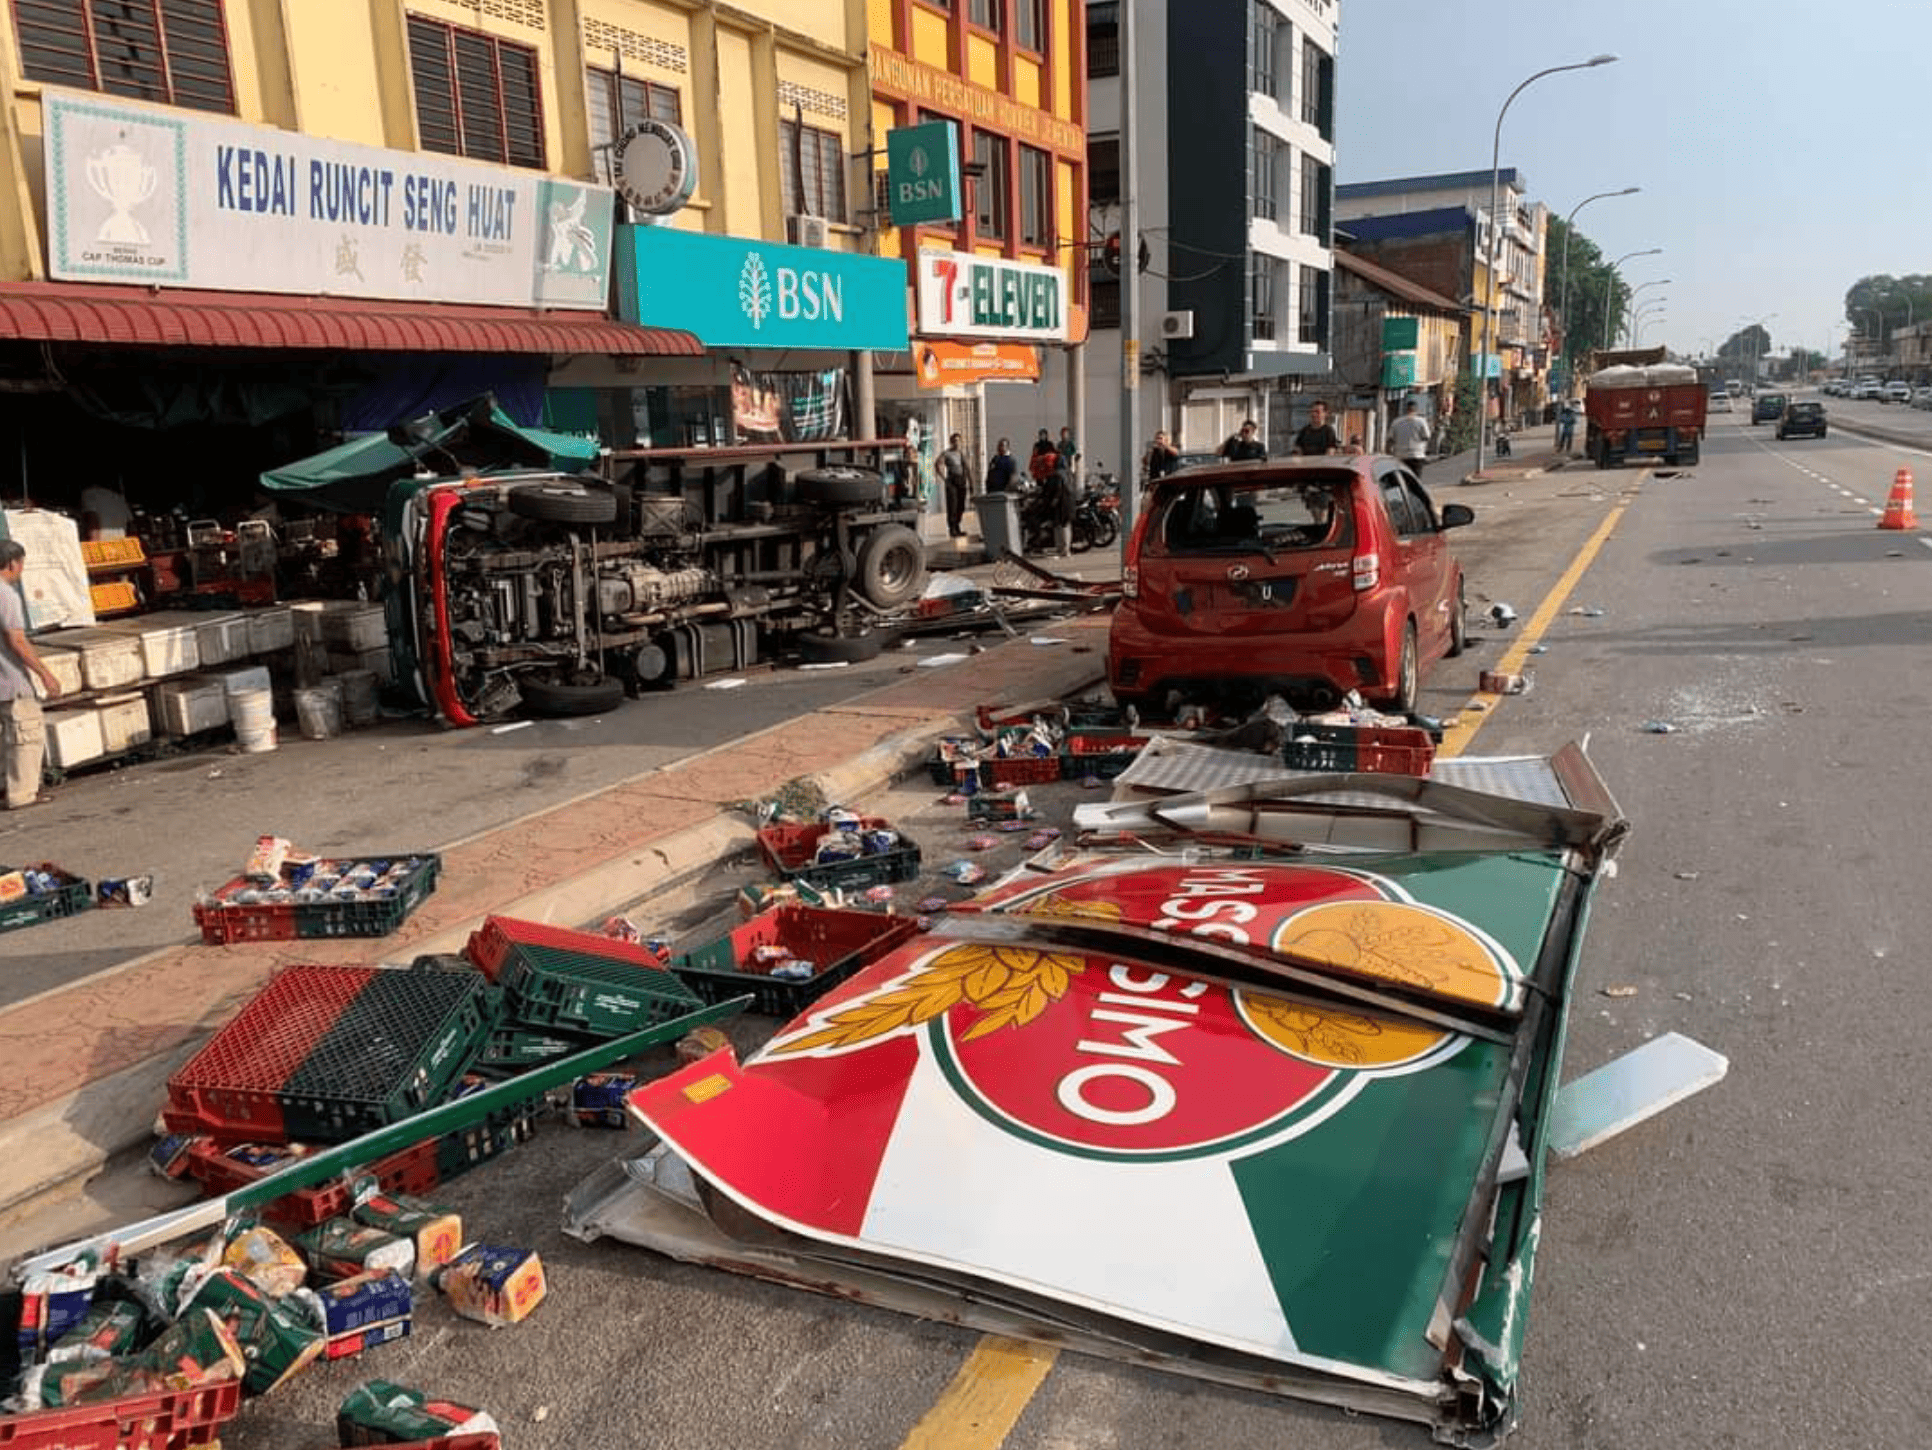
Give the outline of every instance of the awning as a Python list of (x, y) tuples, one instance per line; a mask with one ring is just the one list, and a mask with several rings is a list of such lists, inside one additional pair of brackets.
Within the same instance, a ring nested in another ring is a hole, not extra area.
[(0, 283), (0, 339), (144, 346), (430, 352), (473, 352), (634, 356), (702, 356), (705, 346), (690, 332), (617, 322), (596, 313), (230, 292), (141, 288), (52, 282)]

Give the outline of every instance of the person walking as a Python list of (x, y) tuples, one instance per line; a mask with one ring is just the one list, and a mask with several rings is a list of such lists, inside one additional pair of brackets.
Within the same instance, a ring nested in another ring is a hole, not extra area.
[(1010, 490), (1018, 474), (1018, 461), (1011, 451), (1010, 439), (1003, 437), (998, 440), (995, 453), (989, 461), (985, 482), (985, 491), (990, 492), (1005, 492)]
[(1044, 485), (1051, 479), (1059, 457), (1059, 452), (1048, 429), (1042, 427), (1032, 448), (1028, 464), (1029, 475), (1037, 482)]
[(1257, 436), (1257, 424), (1251, 419), (1241, 423), (1238, 433), (1227, 439), (1220, 452), (1222, 458), (1230, 462), (1247, 461), (1265, 461), (1267, 456), (1266, 449)]
[(1145, 474), (1149, 481), (1163, 477), (1173, 472), (1179, 467), (1180, 459), (1179, 451), (1171, 444), (1167, 430), (1157, 430), (1145, 461)]
[(1294, 440), (1294, 452), (1301, 456), (1320, 456), (1338, 453), (1341, 449), (1341, 440), (1328, 420), (1328, 411), (1325, 402), (1317, 401), (1311, 405), (1309, 422), (1298, 431)]
[(1556, 442), (1557, 451), (1567, 455), (1573, 447), (1577, 417), (1577, 412), (1574, 400), (1566, 396), (1557, 414), (1558, 428)]
[(6, 761), (6, 809), (18, 810), (43, 802), (39, 795), (45, 752), (44, 717), (29, 674), (39, 679), (50, 699), (61, 695), (58, 679), (45, 667), (27, 636), (24, 605), (18, 586), (24, 571), (25, 548), (16, 540), (0, 540), (0, 729), (4, 734)]
[(939, 456), (936, 466), (943, 488), (947, 525), (949, 537), (957, 541), (963, 538), (963, 515), (970, 483), (971, 468), (963, 448), (962, 435), (956, 432), (949, 436), (948, 446)]
[(1429, 455), (1431, 432), (1428, 422), (1419, 415), (1417, 401), (1411, 399), (1406, 402), (1403, 413), (1390, 428), (1391, 449), (1419, 480)]
[(1080, 500), (1080, 489), (1073, 466), (1073, 459), (1078, 456), (1062, 454), (1051, 480), (1051, 497), (1054, 509), (1057, 558), (1065, 559), (1070, 558), (1072, 531)]

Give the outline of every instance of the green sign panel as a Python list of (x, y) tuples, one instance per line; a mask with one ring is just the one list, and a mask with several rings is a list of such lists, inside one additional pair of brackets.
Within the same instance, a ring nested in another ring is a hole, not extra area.
[(964, 213), (957, 126), (953, 121), (934, 121), (887, 132), (889, 215), (894, 226), (959, 220)]
[(1382, 347), (1384, 351), (1401, 350), (1415, 350), (1419, 345), (1419, 319), (1412, 317), (1401, 317), (1385, 316), (1382, 321)]
[(1416, 380), (1416, 358), (1414, 352), (1394, 352), (1384, 354), (1382, 384), (1385, 390), (1412, 387)]

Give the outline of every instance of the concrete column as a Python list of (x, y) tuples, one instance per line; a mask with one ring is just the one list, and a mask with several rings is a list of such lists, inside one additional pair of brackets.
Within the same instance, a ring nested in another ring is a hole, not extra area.
[(586, 64), (584, 50), (582, 5), (579, 0), (550, 0), (548, 33), (555, 76), (554, 99), (556, 130), (552, 164), (561, 173), (586, 180), (597, 178), (589, 131)]
[(1092, 440), (1088, 438), (1085, 423), (1086, 380), (1085, 373), (1085, 343), (1066, 348), (1067, 376), (1066, 414), (1068, 425), (1072, 427), (1084, 463), (1091, 459)]
[(851, 354), (854, 380), (854, 412), (850, 436), (855, 439), (869, 439), (874, 436), (877, 407), (872, 353), (868, 351), (857, 351)]
[(407, 22), (402, 0), (369, 0), (384, 143), (389, 148), (413, 151), (420, 150), (409, 55)]
[[(41, 237), (18, 118), (17, 103), (10, 82), (6, 96), (0, 98), (0, 281), (37, 280), (46, 274)], [(11, 78), (21, 72), (13, 25), (0, 23), (0, 72)], [(45, 129), (44, 114), (41, 123), (43, 146)]]

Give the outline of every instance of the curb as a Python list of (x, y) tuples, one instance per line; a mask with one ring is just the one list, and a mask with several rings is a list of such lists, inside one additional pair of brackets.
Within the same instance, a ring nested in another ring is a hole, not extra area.
[[(0, 1160), (25, 1167), (0, 1188), (0, 1223), (44, 1199), (72, 1192), (114, 1158), (138, 1149), (150, 1138), (168, 1077), (232, 1014), (223, 1012), (193, 1041), (78, 1088), (0, 1125)], [(680, 887), (722, 859), (750, 848), (756, 838), (752, 824), (722, 811), (710, 819), (576, 877), (492, 908), (498, 913), (574, 925), (625, 910), (660, 893)], [(855, 799), (884, 788), (919, 769), (937, 738), (960, 729), (957, 721), (949, 718), (920, 724), (883, 740), (852, 759), (805, 778), (830, 800)], [(468, 939), (473, 922), (413, 944), (412, 955), (459, 951)]]

